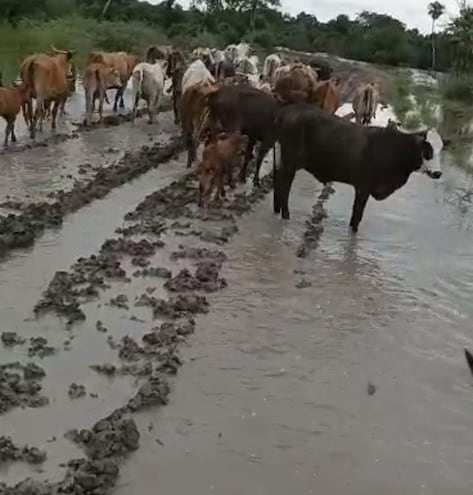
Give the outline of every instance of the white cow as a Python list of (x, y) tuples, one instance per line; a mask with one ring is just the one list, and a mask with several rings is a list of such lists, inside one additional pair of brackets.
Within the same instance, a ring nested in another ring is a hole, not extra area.
[(224, 55), (227, 60), (233, 63), (244, 58), (248, 56), (250, 47), (247, 43), (242, 42), (237, 45), (234, 44), (228, 45), (224, 51)]
[(211, 53), (213, 57), (214, 63), (217, 64), (223, 62), (225, 59), (224, 51), (216, 49), (212, 48), (211, 51)]
[(263, 68), (263, 73), (264, 79), (272, 85), (274, 85), (275, 81), (275, 73), (278, 68), (282, 66), (281, 58), (276, 54), (271, 54), (266, 57)]
[(149, 123), (153, 123), (156, 114), (162, 99), (167, 62), (160, 60), (153, 64), (145, 62), (138, 64), (134, 69), (132, 75), (132, 93), (133, 111), (132, 115), (133, 121), (136, 117), (137, 111), (137, 106), (140, 99), (146, 100), (149, 116)]
[(191, 63), (187, 69), (184, 73), (182, 80), (182, 94), (186, 93), (186, 90), (195, 85), (201, 83), (206, 82), (211, 83), (215, 83), (215, 79), (202, 61), (199, 59)]
[(258, 73), (257, 63), (255, 63), (255, 59), (252, 57), (244, 57), (236, 60), (236, 67), (237, 71), (242, 73), (244, 74), (253, 75), (257, 75)]

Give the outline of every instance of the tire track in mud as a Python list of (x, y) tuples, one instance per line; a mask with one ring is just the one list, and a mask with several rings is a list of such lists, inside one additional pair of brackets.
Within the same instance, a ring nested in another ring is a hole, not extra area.
[[(197, 193), (195, 173), (191, 172), (168, 186), (149, 195), (132, 211), (125, 216), (124, 226), (116, 230), (118, 237), (106, 240), (96, 255), (78, 259), (68, 272), (57, 272), (35, 308), (36, 315), (51, 312), (67, 319), (68, 326), (86, 318), (81, 305), (97, 299), (115, 282), (152, 277), (165, 281), (163, 285), (169, 296), (166, 300), (153, 296), (156, 286), (136, 295), (134, 302), (123, 294), (113, 298), (110, 304), (127, 310), (130, 306), (148, 308), (153, 320), (161, 320), (161, 324), (142, 336), (141, 342), (126, 335), (118, 344), (110, 335), (107, 340), (110, 346), (116, 350), (121, 366), (108, 364), (90, 365), (93, 371), (109, 376), (131, 375), (141, 380), (136, 393), (120, 407), (88, 429), (68, 431), (65, 436), (84, 450), (84, 458), (67, 461), (65, 476), (58, 484), (27, 479), (12, 488), (0, 483), (0, 494), (12, 495), (67, 493), (74, 494), (107, 493), (116, 485), (121, 464), (131, 452), (139, 448), (140, 433), (132, 414), (147, 408), (166, 405), (171, 389), (169, 378), (176, 374), (182, 363), (178, 349), (195, 330), (197, 316), (211, 310), (207, 295), (226, 288), (226, 281), (219, 275), (226, 256), (221, 249), (206, 247), (209, 243), (218, 246), (227, 243), (238, 230), (236, 219), (252, 210), (272, 190), (272, 175), (268, 175), (261, 179), (261, 187), (248, 192), (235, 190), (219, 209), (199, 210), (196, 205)], [(163, 233), (167, 239), (179, 239), (184, 241), (169, 253), (170, 262), (188, 261), (190, 268), (181, 268), (174, 274), (165, 267), (152, 267), (150, 260), (156, 252), (164, 248)], [(130, 261), (136, 270), (128, 275), (123, 265)], [(0, 407), (2, 402), (5, 383), (0, 374)], [(22, 338), (9, 335), (9, 341), (21, 345)], [(97, 331), (104, 332), (108, 331), (101, 322), (97, 322)], [(74, 390), (82, 390), (80, 385), (74, 384)], [(195, 245), (199, 238), (202, 245)]]
[[(109, 114), (104, 115), (103, 123), (94, 122), (89, 126), (85, 126), (83, 122), (73, 120), (67, 122), (76, 128), (67, 132), (54, 132), (50, 135), (41, 139), (32, 140), (28, 137), (24, 136), (30, 142), (22, 142), (6, 148), (0, 148), (0, 156), (12, 153), (18, 153), (37, 148), (46, 147), (62, 143), (72, 139), (78, 139), (81, 133), (90, 132), (96, 129), (100, 129), (116, 127), (125, 123), (132, 122), (132, 112)], [(172, 102), (167, 101), (161, 105), (157, 113), (163, 113), (172, 110)], [(148, 113), (142, 108), (137, 110), (137, 119)]]
[(68, 191), (59, 191), (52, 194), (51, 201), (46, 201), (35, 203), (29, 203), (10, 201), (4, 202), (1, 206), (18, 210), (19, 214), (0, 215), (0, 257), (13, 250), (25, 248), (33, 245), (36, 239), (45, 229), (57, 227), (61, 225), (65, 216), (76, 211), (95, 200), (104, 198), (111, 191), (168, 161), (175, 157), (184, 150), (183, 140), (179, 137), (174, 137), (164, 146), (157, 144), (150, 146), (144, 146), (138, 151), (134, 153), (125, 153), (124, 157), (111, 166), (98, 170), (92, 178), (85, 182), (76, 182), (72, 189)]

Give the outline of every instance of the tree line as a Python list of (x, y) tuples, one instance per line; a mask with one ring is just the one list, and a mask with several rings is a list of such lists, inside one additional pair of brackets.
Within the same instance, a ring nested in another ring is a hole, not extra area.
[[(434, 35), (435, 22), (444, 14), (444, 7), (438, 2), (432, 2), (426, 12), (432, 19), (432, 34), (425, 35), (414, 29), (408, 29), (404, 23), (390, 16), (367, 11), (361, 12), (354, 20), (343, 14), (327, 22), (320, 22), (315, 15), (302, 12), (295, 17), (279, 11), (279, 0), (193, 0), (190, 9), (184, 9), (173, 0), (165, 0), (158, 4), (135, 0), (1, 0), (0, 21), (15, 26), (25, 21), (38, 22), (73, 16), (106, 21), (140, 22), (158, 30), (173, 42), (186, 46), (209, 45), (220, 47), (243, 40), (252, 42), (267, 50), (280, 45), (295, 50), (311, 52), (326, 52), (343, 57), (384, 65), (415, 67), (428, 70), (434, 64), (437, 70), (448, 71), (455, 62), (454, 54), (461, 44), (456, 35), (454, 22), (464, 29), (464, 25), (456, 19), (447, 29)], [(468, 50), (462, 45), (463, 53)]]

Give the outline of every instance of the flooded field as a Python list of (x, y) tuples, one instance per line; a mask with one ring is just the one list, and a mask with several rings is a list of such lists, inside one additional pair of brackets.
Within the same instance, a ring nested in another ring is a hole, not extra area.
[[(414, 173), (406, 186), (383, 203), (370, 200), (357, 236), (347, 231), (354, 191), (345, 186), (324, 187), (303, 171), (297, 174), (290, 199), (291, 221), (283, 221), (272, 213), (271, 160), (264, 162), (262, 190), (254, 190), (250, 182), (231, 193), (221, 209), (198, 211), (196, 182), (187, 169), (170, 113), (164, 112), (153, 127), (144, 120), (83, 132), (55, 144), (0, 154), (3, 178), (0, 195), (5, 213), (14, 212), (28, 233), (28, 249), (20, 244), (26, 234), (22, 230), (6, 247), (0, 265), (0, 422), (0, 494), (102, 493), (180, 495), (190, 490), (195, 494), (363, 494), (468, 495), (473, 489), (472, 453), (469, 433), (473, 428), (473, 379), (464, 361), (463, 347), (473, 348), (471, 295), (473, 287), (473, 215), (470, 202), (471, 169), (458, 161), (461, 144), (442, 154), (442, 180), (434, 181)], [(73, 103), (64, 126), (68, 133), (77, 132), (70, 122), (80, 118), (81, 103)], [(52, 205), (55, 211), (34, 209), (26, 209), (43, 201)], [(314, 205), (324, 214), (310, 216)]]

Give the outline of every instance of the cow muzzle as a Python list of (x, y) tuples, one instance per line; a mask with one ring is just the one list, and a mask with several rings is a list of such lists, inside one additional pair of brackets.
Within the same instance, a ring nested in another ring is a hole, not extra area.
[(426, 170), (426, 175), (433, 179), (440, 179), (441, 175), (442, 177), (442, 172), (439, 170), (431, 171), (433, 170)]

